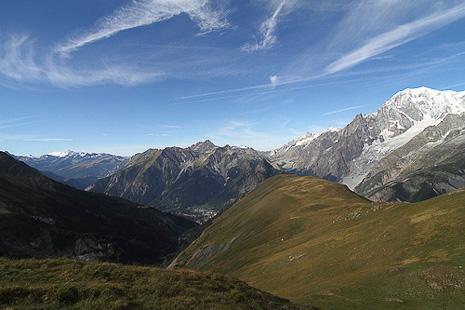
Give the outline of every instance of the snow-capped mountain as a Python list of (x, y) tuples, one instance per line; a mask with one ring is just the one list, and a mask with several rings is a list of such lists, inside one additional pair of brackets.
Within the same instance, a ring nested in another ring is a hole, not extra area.
[(353, 121), (343, 129), (337, 130), (332, 129), (316, 135), (309, 133), (290, 142), (279, 149), (270, 152), (269, 157), (275, 167), (279, 167), (285, 170), (304, 175), (314, 175), (346, 184), (352, 189), (358, 185), (382, 159), (406, 144), (428, 127), (440, 124), (448, 115), (465, 113), (465, 92), (445, 91), (439, 91), (423, 87), (413, 89), (406, 89), (396, 94), (382, 105), (378, 111), (365, 115), (357, 115)]
[(407, 89), (398, 93), (385, 103), (381, 107), (378, 111), (364, 116), (369, 124), (371, 143), (366, 143), (361, 155), (352, 162), (350, 173), (342, 178), (341, 182), (347, 185), (352, 189), (363, 180), (372, 168), (383, 158), (408, 142), (428, 127), (438, 125), (448, 114), (460, 114), (465, 112), (465, 92), (444, 91), (443, 92), (423, 87), (415, 89)]
[(53, 152), (39, 157), (27, 156), (14, 156), (15, 158), (24, 162), (30, 166), (37, 169), (55, 180), (78, 188), (83, 189), (100, 178), (104, 177), (114, 172), (122, 166), (128, 160), (124, 157), (107, 154), (90, 153), (76, 152), (69, 150), (65, 152)]

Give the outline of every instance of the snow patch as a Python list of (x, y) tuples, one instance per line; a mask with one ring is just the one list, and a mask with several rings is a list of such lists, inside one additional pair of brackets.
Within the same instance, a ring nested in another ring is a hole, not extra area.
[(388, 155), (395, 150), (401, 147), (410, 141), (414, 137), (419, 134), (425, 129), (430, 126), (437, 126), (443, 119), (435, 119), (430, 116), (432, 115), (425, 115), (422, 121), (414, 122), (414, 125), (400, 135), (393, 136), (394, 133), (385, 128), (379, 136), (383, 135), (384, 141), (380, 139), (375, 140), (371, 145), (365, 144), (364, 148), (361, 155), (353, 161), (354, 167), (348, 175), (341, 179), (341, 183), (345, 184), (352, 190), (362, 181), (380, 160)]
[(69, 152), (52, 152), (48, 154), (46, 155), (48, 155), (56, 157), (65, 157), (69, 155)]
[(290, 142), (294, 145), (292, 146), (295, 146), (308, 145), (309, 143), (321, 135), (322, 134), (314, 134), (309, 132), (303, 136), (300, 137)]

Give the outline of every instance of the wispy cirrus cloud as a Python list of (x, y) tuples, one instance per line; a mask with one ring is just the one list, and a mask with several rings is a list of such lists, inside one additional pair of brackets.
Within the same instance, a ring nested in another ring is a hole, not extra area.
[(98, 64), (98, 58), (88, 61), (84, 64), (73, 61), (68, 57), (58, 57), (66, 56), (84, 46), (115, 35), (121, 31), (155, 23), (169, 19), (184, 12), (199, 26), (201, 34), (229, 27), (225, 12), (218, 3), (207, 0), (133, 0), (130, 4), (119, 9), (109, 15), (103, 17), (90, 29), (73, 36), (48, 49), (42, 46), (40, 51), (35, 41), (25, 34), (11, 34), (7, 36), (0, 34), (0, 85), (8, 86), (50, 83), (57, 86), (66, 87), (86, 86), (104, 84), (115, 84), (129, 86), (162, 80), (166, 77), (166, 73), (156, 63), (150, 62), (150, 57), (143, 59), (137, 58), (141, 63), (134, 62), (134, 58), (129, 59), (122, 53), (118, 59), (102, 59)]
[(384, 32), (370, 39), (362, 46), (354, 50), (333, 62), (326, 67), (326, 73), (330, 74), (350, 68), (375, 56), (416, 39), (455, 21), (465, 17), (465, 4), (461, 3), (444, 10), (439, 10), (433, 13), (408, 23), (402, 24), (389, 31)]
[(84, 46), (103, 39), (108, 38), (122, 31), (134, 28), (152, 24), (166, 20), (185, 12), (199, 27), (202, 33), (205, 33), (220, 29), (223, 29), (229, 26), (228, 22), (225, 17), (226, 13), (222, 10), (213, 10), (212, 3), (208, 0), (134, 0), (128, 5), (119, 9), (111, 14), (102, 18), (89, 30), (69, 38), (55, 47), (55, 51), (65, 56), (74, 51)]
[(122, 63), (120, 64), (103, 64), (96, 68), (78, 69), (56, 63), (52, 61), (45, 66), (45, 79), (56, 85), (65, 87), (70, 86), (86, 86), (102, 84), (115, 84), (127, 86), (131, 86), (160, 80), (165, 78), (165, 75), (163, 71), (153, 71), (148, 68), (145, 69), (127, 64)]
[(253, 44), (246, 44), (241, 47), (241, 50), (247, 52), (252, 52), (269, 49), (275, 45), (277, 41), (276, 33), (276, 28), (278, 24), (278, 17), (287, 1), (288, 0), (283, 0), (278, 3), (276, 8), (274, 10), (272, 15), (261, 24), (260, 28), (259, 41)]
[(24, 140), (26, 141), (33, 142), (49, 142), (66, 141), (73, 141), (73, 139), (67, 138), (28, 138)]
[(4, 125), (0, 125), (0, 129), (4, 129), (14, 127), (22, 126), (30, 124), (30, 122), (26, 122), (22, 123), (10, 124)]
[(43, 69), (35, 62), (34, 42), (30, 40), (28, 35), (12, 35), (7, 38), (0, 35), (0, 73), (11, 79), (21, 82), (36, 79), (40, 79), (43, 74)]
[(15, 123), (30, 119), (38, 117), (39, 116), (25, 116), (23, 117), (19, 117), (7, 119), (0, 120), (0, 125), (4, 124), (8, 124)]
[(23, 116), (25, 117), (21, 117), (6, 119), (0, 120), (0, 129), (4, 129), (9, 128), (23, 126), (30, 124), (34, 122), (28, 121), (29, 120), (39, 117), (37, 116)]
[(325, 116), (339, 113), (352, 110), (361, 108), (367, 106), (365, 105), (357, 105), (359, 106), (354, 106), (346, 108), (333, 111), (324, 113), (323, 115)]
[(223, 125), (215, 130), (214, 132), (208, 134), (207, 137), (219, 140), (225, 140), (230, 139), (235, 140), (252, 138), (256, 139), (257, 138), (264, 138), (269, 136), (267, 134), (255, 131), (253, 127), (258, 124), (246, 121), (241, 121), (225, 120)]
[(169, 129), (178, 129), (182, 127), (178, 125), (168, 125), (164, 124), (166, 125), (159, 125), (159, 127)]
[(263, 124), (256, 122), (252, 122), (244, 120), (233, 120), (227, 119), (217, 128), (204, 135), (207, 138), (212, 140), (216, 145), (246, 145), (255, 149), (265, 151), (270, 150), (276, 147), (276, 141), (283, 144), (293, 138), (293, 135), (285, 132), (279, 131), (279, 134), (261, 131), (257, 127)]
[(0, 85), (11, 85), (11, 81), (22, 84), (33, 83), (50, 83), (59, 86), (66, 87), (87, 86), (108, 83), (112, 83), (122, 85), (135, 85), (164, 78), (164, 73), (150, 68), (142, 68), (122, 63), (109, 63), (78, 68), (49, 54), (40, 54), (34, 41), (27, 34), (12, 34), (8, 36), (0, 36)]

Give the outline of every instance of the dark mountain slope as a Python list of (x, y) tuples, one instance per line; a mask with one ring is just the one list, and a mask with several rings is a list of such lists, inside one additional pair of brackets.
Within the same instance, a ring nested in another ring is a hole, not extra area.
[(141, 207), (134, 203), (118, 198), (80, 191), (54, 181), (43, 175), (36, 170), (0, 151), (0, 254), (15, 257), (69, 257), (83, 259), (97, 259), (121, 262), (133, 262), (159, 264), (168, 256), (178, 250), (179, 243), (178, 238), (195, 224), (186, 219), (163, 213), (152, 208)]

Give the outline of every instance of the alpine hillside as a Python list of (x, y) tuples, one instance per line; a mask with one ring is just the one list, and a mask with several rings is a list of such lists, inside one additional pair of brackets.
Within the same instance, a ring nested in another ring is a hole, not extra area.
[(0, 151), (0, 256), (15, 257), (65, 257), (83, 260), (101, 260), (126, 263), (161, 264), (166, 261), (178, 250), (184, 234), (197, 225), (187, 219), (169, 214), (115, 197), (110, 197), (100, 194), (81, 191), (54, 181), (33, 168)]
[(465, 301), (465, 234), (465, 188), (417, 203), (386, 203), (372, 202), (350, 191), (346, 186), (314, 177), (301, 177), (293, 175), (279, 175), (264, 181), (254, 190), (236, 203), (214, 220), (201, 236), (179, 255), (173, 266), (220, 273), (236, 277), (254, 286), (299, 303), (330, 309), (461, 309)]
[(255, 188), (261, 181), (278, 173), (258, 152), (250, 148), (225, 146), (220, 148), (208, 140), (193, 145), (187, 148), (171, 147), (160, 150), (150, 150), (132, 157), (128, 162), (126, 167), (107, 177), (99, 180), (88, 188), (89, 191), (104, 193), (108, 195), (121, 197), (143, 205), (152, 206), (164, 211), (189, 215), (198, 220), (211, 217), (224, 207), (234, 202), (239, 197)]
[(41, 309), (45, 310), (66, 309), (156, 309), (164, 310), (177, 309), (260, 310), (291, 310), (318, 309), (297, 306), (287, 300), (256, 289), (239, 280), (220, 275), (201, 273), (187, 270), (181, 271), (165, 270), (153, 267), (134, 266), (97, 262), (87, 262), (65, 259), (44, 259), (10, 260), (0, 257), (0, 308), (5, 309)]
[[(325, 132), (318, 134), (308, 133), (269, 153), (268, 157), (274, 166), (295, 174), (316, 176), (348, 185), (352, 189), (373, 199), (405, 199), (411, 202), (422, 196), (423, 184), (419, 179), (407, 186), (409, 194), (401, 195), (376, 195), (364, 185), (356, 186), (360, 184), (372, 184), (371, 178), (376, 177), (377, 189), (393, 181), (388, 177), (379, 178), (379, 167), (383, 167), (387, 174), (393, 176), (406, 171), (421, 167), (421, 173), (425, 173), (428, 167), (436, 167), (434, 174), (450, 175), (450, 181), (446, 181), (447, 185), (430, 185), (431, 189), (436, 195), (465, 185), (462, 178), (463, 170), (461, 163), (464, 159), (457, 150), (465, 141), (458, 136), (465, 126), (460, 114), (465, 113), (465, 92), (439, 91), (422, 87), (415, 89), (406, 89), (396, 94), (382, 105), (378, 111), (367, 115), (358, 114), (353, 121), (344, 128), (332, 128)], [(422, 158), (427, 158), (434, 145), (435, 153), (441, 148), (445, 153), (450, 146), (455, 155), (449, 157), (447, 163), (460, 168), (457, 170), (448, 168), (440, 163), (444, 158), (435, 158), (438, 162), (422, 168)], [(381, 164), (380, 162), (398, 149), (406, 145), (420, 134), (430, 137), (425, 140), (418, 139), (407, 147), (410, 151), (410, 159), (394, 164), (392, 160), (387, 159)], [(432, 131), (440, 132), (442, 134), (430, 136)], [(456, 121), (446, 117), (450, 115), (455, 115)], [(439, 172), (439, 166), (444, 167), (444, 171)], [(403, 180), (407, 179), (404, 172)], [(417, 147), (411, 147), (414, 142)], [(386, 166), (387, 161), (392, 164)], [(430, 193), (424, 197), (431, 197)]]

